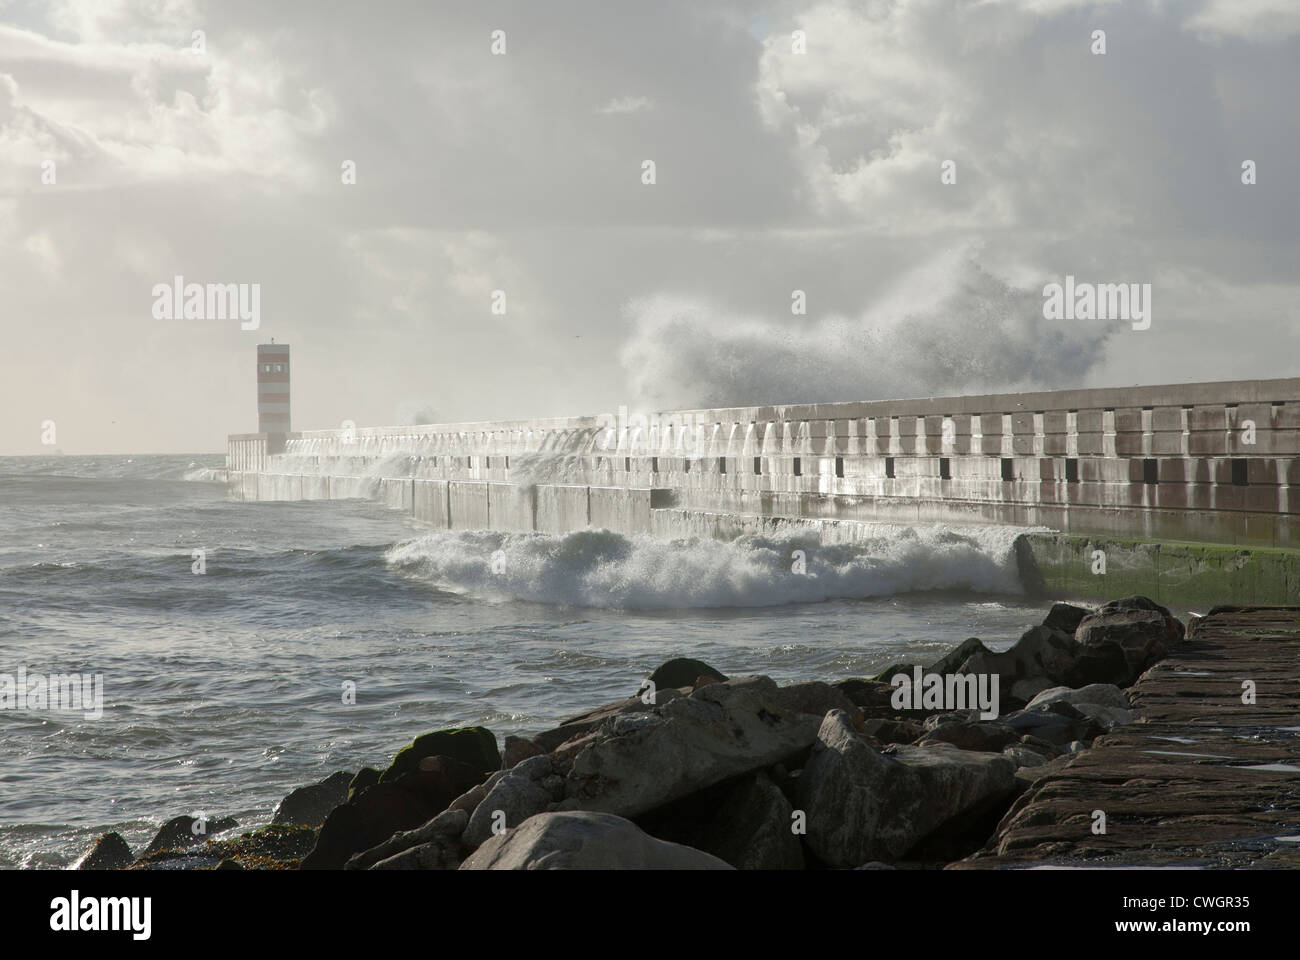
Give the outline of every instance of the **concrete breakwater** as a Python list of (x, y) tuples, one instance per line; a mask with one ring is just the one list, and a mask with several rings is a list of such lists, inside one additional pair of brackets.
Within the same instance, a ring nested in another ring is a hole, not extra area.
[[(1062, 596), (1098, 597), (1136, 590), (1176, 604), (1224, 601), (1275, 603), (1295, 600), (1296, 484), (1300, 484), (1300, 379), (886, 401), (614, 414), (592, 417), (233, 435), (229, 441), (228, 474), (233, 496), (247, 500), (375, 499), (439, 529), (556, 533), (599, 527), (627, 535), (735, 537), (747, 533), (801, 532), (835, 544), (868, 539), (885, 523), (999, 524), (1053, 532), (1051, 539), (1029, 534), (1019, 553), (1026, 586)], [(1106, 571), (1096, 571), (1098, 549), (1105, 555)]]
[[(958, 866), (965, 868), (1021, 867), (1039, 863), (1103, 866), (1172, 864), (1223, 868), (1300, 866), (1300, 805), (1294, 792), (1300, 769), (1300, 686), (1295, 667), (1300, 634), (1300, 607), (1222, 607), (1192, 622), (1186, 642), (1177, 645), (1129, 689), (1135, 723), (1117, 727), (1060, 769), (1045, 772), (1009, 810), (982, 851)], [(1094, 829), (1097, 810), (1104, 816), (1104, 829)]]

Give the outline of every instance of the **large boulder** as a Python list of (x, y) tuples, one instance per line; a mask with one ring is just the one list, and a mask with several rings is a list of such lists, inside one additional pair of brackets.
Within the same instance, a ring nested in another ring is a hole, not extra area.
[(647, 702), (638, 696), (603, 705), (585, 713), (562, 721), (559, 726), (531, 736), (529, 741), (544, 753), (552, 752), (564, 744), (589, 734), (611, 718), (630, 713), (647, 713), (688, 692), (670, 687), (657, 688), (654, 702)]
[(793, 807), (787, 798), (765, 773), (761, 771), (741, 779), (717, 809), (705, 830), (706, 839), (700, 848), (720, 858), (738, 869), (780, 870), (799, 870), (805, 867), (801, 841), (793, 832)]
[(992, 752), (1000, 752), (1007, 746), (1018, 741), (1021, 734), (1002, 723), (979, 721), (971, 711), (970, 715), (946, 714), (933, 717), (926, 721), (924, 735), (917, 743), (922, 744), (941, 742), (966, 750)]
[(423, 758), (437, 756), (449, 757), (476, 769), (485, 776), (501, 768), (501, 758), (495, 737), (490, 730), (477, 726), (436, 731), (419, 736), (410, 744), (398, 751), (391, 765), (381, 776), (379, 782), (391, 781), (404, 774), (416, 770)]
[(349, 786), (355, 775), (345, 771), (339, 771), (316, 783), (293, 791), (280, 801), (273, 814), (272, 823), (294, 824), (319, 828), (334, 808), (347, 801)]
[(514, 827), (538, 813), (544, 812), (564, 796), (564, 783), (562, 777), (556, 773), (552, 757), (548, 755), (529, 758), (489, 782), (487, 793), (470, 816), (463, 837), (463, 842), (467, 849), (475, 849), (502, 826), (506, 828)]
[(118, 870), (130, 865), (134, 858), (130, 847), (121, 835), (114, 831), (101, 836), (92, 847), (73, 864), (72, 869), (81, 870)]
[(228, 817), (211, 820), (183, 815), (171, 819), (162, 825), (151, 842), (140, 854), (141, 860), (159, 851), (181, 849), (202, 843), (211, 838), (238, 826), (238, 820)]
[(383, 843), (353, 856), (346, 863), (345, 869), (455, 869), (460, 863), (460, 837), (469, 819), (464, 810), (447, 810), (416, 829), (397, 833)]
[(1089, 608), (1058, 602), (1053, 605), (1042, 625), (1073, 636), (1082, 620), (1092, 612)]
[(1064, 700), (1044, 701), (1030, 708), (1011, 713), (1002, 718), (1000, 722), (1021, 736), (1029, 736), (1052, 745), (1058, 749), (1066, 747), (1074, 741), (1089, 742), (1110, 729), (1107, 725), (1096, 720), (1081, 708)]
[(702, 676), (711, 681), (721, 682), (729, 678), (702, 661), (689, 658), (676, 658), (666, 662), (651, 673), (647, 680), (655, 685), (657, 689), (670, 688), (693, 687)]
[(928, 747), (898, 746), (880, 752), (854, 730), (849, 716), (840, 711), (833, 711), (822, 721), (811, 756), (799, 779), (799, 802), (807, 817), (807, 845), (820, 860), (833, 867), (855, 867), (871, 860), (895, 861), (948, 825), (961, 826), (1001, 809), (1017, 789), (1013, 762), (999, 754), (968, 752), (943, 744)]
[(1026, 710), (1033, 710), (1038, 707), (1056, 703), (1068, 703), (1080, 712), (1098, 723), (1108, 731), (1115, 726), (1131, 722), (1132, 718), (1131, 706), (1126, 692), (1113, 684), (1091, 684), (1080, 688), (1056, 687), (1042, 692), (1027, 706)]
[(484, 778), (481, 770), (450, 757), (434, 756), (421, 759), (416, 767), (393, 780), (382, 781), (357, 794), (348, 802), (334, 809), (321, 827), (315, 848), (302, 862), (302, 869), (339, 869), (353, 855), (381, 844), (398, 832), (411, 830), (428, 822)]
[(651, 837), (630, 821), (612, 814), (586, 811), (540, 813), (504, 834), (491, 837), (459, 867), (464, 870), (617, 869), (732, 869), (727, 863), (707, 853)]
[(935, 673), (998, 674), (1001, 712), (1021, 707), (1042, 690), (1057, 684), (1073, 670), (1077, 657), (1076, 643), (1070, 635), (1047, 625), (1040, 625), (1025, 632), (1013, 647), (998, 654), (984, 649), (976, 650), (956, 667), (950, 667), (950, 658), (930, 670)]
[(808, 748), (815, 739), (820, 720), (816, 715), (796, 712), (782, 705), (777, 685), (768, 677), (751, 677), (707, 684), (648, 713), (618, 716), (606, 722), (575, 756), (566, 777), (562, 809), (586, 809), (633, 817), (714, 784), (767, 767)]
[(1164, 607), (1145, 597), (1135, 596), (1107, 603), (1081, 620), (1075, 633), (1079, 653), (1076, 667), (1064, 680), (1070, 687), (1093, 683), (1109, 683), (1124, 687), (1132, 685), (1145, 670), (1168, 654), (1184, 638), (1185, 626)]

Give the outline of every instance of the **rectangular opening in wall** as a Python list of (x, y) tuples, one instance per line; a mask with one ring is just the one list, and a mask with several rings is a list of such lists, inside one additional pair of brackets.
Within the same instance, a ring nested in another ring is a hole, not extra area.
[(726, 457), (718, 457), (717, 461), (718, 473), (725, 475), (727, 472)]
[(753, 457), (753, 469), (754, 475), (761, 475), (761, 471), (762, 457)]
[(656, 456), (651, 458), (651, 470), (654, 474), (659, 472), (659, 458)]
[(689, 459), (683, 459), (683, 473), (689, 473), (691, 464)]
[(504, 468), (509, 471), (509, 458), (507, 455), (504, 459)]
[(793, 475), (797, 477), (802, 475), (801, 458), (795, 457), (793, 460)]
[(472, 469), (473, 465), (473, 456), (467, 456), (466, 459), (466, 467)]
[(1232, 484), (1236, 486), (1244, 486), (1248, 484), (1248, 471), (1247, 460), (1243, 458), (1231, 460), (1231, 468)]
[(895, 477), (895, 458), (891, 457), (885, 457), (885, 467), (886, 477), (892, 479)]
[(1079, 478), (1078, 469), (1078, 462), (1077, 458), (1066, 458), (1065, 463), (1065, 478), (1067, 483), (1077, 483)]
[(1158, 461), (1153, 458), (1145, 458), (1143, 461), (1143, 482), (1146, 484), (1154, 484), (1158, 483)]
[(491, 457), (484, 457), (483, 465), (485, 469), (491, 469)]
[(836, 478), (844, 478), (844, 461), (843, 457), (835, 457), (835, 474)]
[(939, 459), (939, 475), (941, 480), (950, 480), (951, 478), (950, 458), (944, 458)]
[(626, 473), (632, 471), (631, 457), (625, 457), (624, 469)]
[(1001, 458), (1001, 479), (1004, 481), (1012, 481), (1015, 479), (1014, 470), (1014, 464), (1012, 458)]

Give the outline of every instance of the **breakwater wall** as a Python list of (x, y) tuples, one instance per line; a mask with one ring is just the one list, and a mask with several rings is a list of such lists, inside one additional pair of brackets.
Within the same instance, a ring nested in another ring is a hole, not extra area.
[[(903, 400), (648, 412), (619, 409), (601, 416), (233, 435), (227, 462), (233, 495), (246, 500), (375, 498), (436, 527), (560, 533), (594, 526), (629, 534), (734, 536), (746, 532), (801, 529), (838, 541), (857, 539), (878, 524), (939, 522), (1009, 525), (1054, 531), (1067, 538), (1085, 538), (1067, 549), (1040, 543), (1030, 555), (1047, 590), (1095, 589), (1098, 597), (1117, 593), (1091, 573), (1090, 537), (1110, 542), (1112, 570), (1142, 561), (1142, 550), (1124, 545), (1153, 541), (1287, 550), (1300, 547), (1296, 524), (1300, 481), (1300, 378)], [(1283, 602), (1266, 590), (1243, 601)]]

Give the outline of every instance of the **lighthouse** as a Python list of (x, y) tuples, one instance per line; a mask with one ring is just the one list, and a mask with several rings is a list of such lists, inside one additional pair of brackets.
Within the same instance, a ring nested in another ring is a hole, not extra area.
[[(268, 435), (268, 446), (283, 447), (284, 435), (290, 431), (290, 347), (284, 344), (277, 344), (273, 341), (269, 344), (258, 344), (257, 350), (258, 432)], [(271, 443), (271, 438), (276, 435), (277, 443)]]

